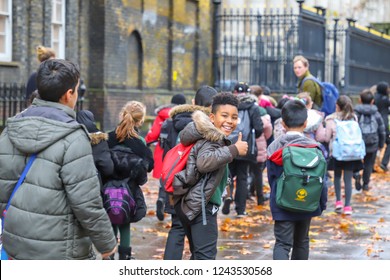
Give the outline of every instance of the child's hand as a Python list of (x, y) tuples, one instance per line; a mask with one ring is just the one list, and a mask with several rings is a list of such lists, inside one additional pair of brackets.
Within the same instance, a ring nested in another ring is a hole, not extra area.
[(243, 133), (239, 132), (238, 139), (235, 145), (238, 150), (240, 156), (245, 156), (247, 154), (248, 148), (248, 143), (244, 141), (242, 141), (242, 134)]

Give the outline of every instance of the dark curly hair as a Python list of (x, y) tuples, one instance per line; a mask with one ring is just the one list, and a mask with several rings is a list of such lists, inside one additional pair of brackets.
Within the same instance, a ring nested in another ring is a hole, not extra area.
[(239, 102), (237, 98), (234, 94), (227, 92), (223, 92), (214, 96), (213, 99), (211, 112), (215, 114), (219, 107), (219, 106), (224, 105), (231, 105), (237, 108), (238, 108), (238, 106)]

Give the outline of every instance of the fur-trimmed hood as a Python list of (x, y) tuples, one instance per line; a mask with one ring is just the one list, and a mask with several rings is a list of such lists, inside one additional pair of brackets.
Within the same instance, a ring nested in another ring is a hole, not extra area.
[(225, 139), (225, 134), (220, 130), (216, 128), (205, 113), (201, 111), (196, 111), (192, 114), (192, 118), (194, 122), (197, 132), (202, 135), (205, 139), (213, 142), (217, 142), (221, 141)]
[(96, 145), (103, 141), (107, 141), (108, 139), (108, 135), (109, 134), (98, 131), (100, 132), (93, 133), (89, 133), (89, 134), (91, 145)]
[(205, 113), (206, 115), (210, 114), (211, 111), (210, 108), (205, 107), (196, 105), (186, 104), (182, 104), (184, 105), (177, 105), (174, 107), (172, 109), (169, 114), (171, 118), (172, 118), (177, 115), (183, 113), (192, 113), (196, 111), (201, 111)]

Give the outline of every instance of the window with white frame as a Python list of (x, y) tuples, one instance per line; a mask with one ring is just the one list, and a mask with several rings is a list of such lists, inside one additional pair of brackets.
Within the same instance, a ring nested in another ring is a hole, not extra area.
[(51, 47), (55, 50), (57, 58), (65, 58), (65, 0), (52, 0), (52, 14), (51, 43)]
[(12, 60), (12, 0), (0, 0), (0, 61), (4, 61), (9, 62)]

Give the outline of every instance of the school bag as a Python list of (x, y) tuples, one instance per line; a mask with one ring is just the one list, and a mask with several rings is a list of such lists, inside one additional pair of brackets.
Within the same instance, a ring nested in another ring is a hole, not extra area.
[(363, 159), (366, 153), (365, 145), (363, 139), (361, 130), (359, 126), (359, 123), (354, 120), (346, 120), (342, 121), (335, 119), (336, 127), (336, 136), (332, 144), (333, 152), (332, 150), (332, 155), (336, 160), (343, 161), (348, 161), (359, 160)]
[(167, 193), (173, 194), (174, 189), (173, 188), (173, 182), (175, 174), (185, 169), (188, 157), (192, 148), (196, 144), (194, 143), (185, 147), (181, 142), (174, 147), (168, 151), (163, 160), (162, 168), (162, 172), (160, 180), (160, 183)]
[(325, 116), (329, 115), (335, 112), (336, 108), (336, 103), (339, 96), (339, 92), (335, 85), (329, 82), (322, 82), (320, 81), (315, 77), (311, 75), (309, 76), (304, 78), (301, 84), (301, 90), (306, 80), (312, 80), (316, 82), (321, 88), (321, 92), (323, 101), (321, 109), (321, 111), (325, 113)]
[(147, 209), (143, 193), (140, 187), (142, 185), (147, 181), (147, 163), (129, 147), (121, 144), (118, 144), (110, 149), (111, 157), (114, 164), (115, 171), (112, 178), (103, 185), (102, 189), (103, 205), (112, 223), (118, 225), (137, 222), (146, 216)]
[(130, 222), (131, 218), (135, 215), (137, 206), (132, 194), (132, 193), (128, 184), (128, 178), (121, 180), (110, 180), (104, 184), (102, 191), (103, 199), (103, 205), (110, 219), (112, 224), (117, 225), (122, 225)]
[(236, 129), (228, 136), (228, 139), (234, 144), (237, 142), (239, 133), (240, 131), (242, 134), (242, 141), (246, 141), (248, 144), (248, 151), (246, 155), (237, 157), (236, 159), (242, 159), (249, 160), (253, 162), (257, 162), (256, 158), (257, 156), (257, 149), (256, 142), (255, 131), (252, 127), (249, 112), (249, 110), (238, 110), (238, 121)]
[(308, 146), (291, 145), (286, 147), (282, 150), (283, 168), (283, 172), (277, 181), (276, 198), (276, 204), (283, 209), (295, 212), (314, 212), (319, 206), (323, 185), (323, 181), (327, 168), (327, 164), (321, 150), (314, 145)]
[(163, 158), (164, 158), (168, 151), (173, 148), (173, 147), (179, 143), (179, 136), (178, 138), (179, 133), (176, 130), (172, 119), (166, 119), (163, 123), (161, 127), (159, 138), (159, 142), (160, 146), (163, 150)]
[(364, 141), (366, 147), (376, 147), (379, 143), (378, 127), (379, 127), (378, 123), (376, 119), (375, 114), (361, 114), (361, 115), (359, 119), (359, 125), (362, 132), (363, 141)]

